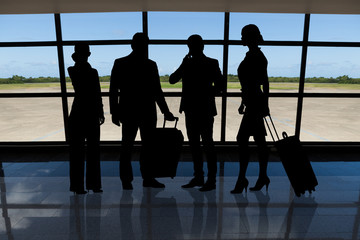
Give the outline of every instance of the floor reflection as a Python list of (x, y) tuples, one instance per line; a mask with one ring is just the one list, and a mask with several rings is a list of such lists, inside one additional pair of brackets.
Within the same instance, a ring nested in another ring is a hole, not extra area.
[(140, 220), (142, 232), (141, 239), (177, 239), (183, 235), (182, 230), (181, 224), (176, 201), (175, 197), (162, 197), (156, 196), (164, 190), (160, 189), (143, 188), (143, 194), (141, 203), (140, 208)]
[[(161, 190), (141, 187), (141, 179), (135, 179), (133, 191), (119, 191), (119, 178), (104, 179), (108, 186), (102, 194), (73, 195), (65, 191), (52, 191), (50, 187), (64, 182), (64, 178), (16, 178), (0, 177), (1, 202), (0, 239), (9, 240), (106, 240), (111, 239), (138, 240), (217, 239), (316, 239), (320, 240), (335, 239), (359, 239), (360, 211), (360, 194), (359, 187), (360, 177), (332, 177), (320, 178), (322, 188), (311, 195), (307, 195), (297, 198), (293, 193), (285, 178), (274, 179), (271, 190), (239, 194), (233, 195), (229, 193), (236, 179), (224, 178), (216, 191), (203, 193), (195, 189), (181, 189), (180, 185), (190, 179), (164, 181), (167, 187)], [(19, 201), (19, 198), (26, 198), (28, 202)], [(31, 191), (18, 186), (27, 186)], [(33, 198), (33, 194), (42, 197)]]
[(87, 195), (71, 195), (69, 203), (70, 207), (69, 222), (69, 239), (77, 239), (81, 240), (86, 239), (101, 240), (100, 224), (101, 226), (101, 206), (102, 194), (89, 194)]
[(121, 196), (120, 203), (119, 212), (120, 220), (121, 238), (119, 239), (125, 239), (132, 240), (136, 239), (135, 236), (133, 228), (132, 218), (133, 204), (133, 199), (132, 192), (134, 191), (123, 191)]

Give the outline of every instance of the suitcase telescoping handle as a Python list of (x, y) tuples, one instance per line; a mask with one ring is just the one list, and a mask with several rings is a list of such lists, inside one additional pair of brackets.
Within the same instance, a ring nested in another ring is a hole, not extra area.
[[(269, 129), (269, 132), (274, 142), (276, 141), (269, 125), (268, 120), (267, 122), (266, 117), (264, 117), (264, 120), (266, 124), (268, 129)], [(279, 136), (276, 129), (272, 119), (271, 115), (268, 116), (269, 118), (275, 133), (278, 140), (280, 140)], [(285, 131), (283, 134), (285, 133), (286, 135)]]
[[(175, 117), (175, 124), (174, 128), (178, 127), (177, 126), (177, 125), (179, 118), (177, 117)], [(165, 128), (166, 120), (164, 117), (163, 128)]]

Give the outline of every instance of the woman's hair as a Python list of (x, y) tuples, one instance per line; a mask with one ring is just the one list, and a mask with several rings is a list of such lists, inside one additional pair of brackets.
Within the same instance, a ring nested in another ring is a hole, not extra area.
[(250, 24), (243, 27), (241, 33), (243, 41), (252, 42), (254, 42), (258, 44), (262, 43), (264, 41), (259, 29), (256, 25), (252, 24)]

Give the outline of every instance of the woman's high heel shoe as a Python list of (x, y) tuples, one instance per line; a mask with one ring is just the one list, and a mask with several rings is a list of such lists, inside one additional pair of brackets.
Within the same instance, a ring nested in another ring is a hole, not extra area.
[(242, 193), (245, 188), (245, 192), (247, 192), (247, 188), (249, 183), (247, 179), (245, 177), (244, 179), (238, 180), (236, 183), (235, 188), (229, 193), (235, 194)]
[(251, 192), (252, 191), (259, 191), (264, 187), (262, 186), (266, 186), (266, 191), (268, 191), (268, 187), (270, 183), (270, 180), (267, 176), (265, 177), (258, 178), (258, 179), (254, 187), (249, 188)]

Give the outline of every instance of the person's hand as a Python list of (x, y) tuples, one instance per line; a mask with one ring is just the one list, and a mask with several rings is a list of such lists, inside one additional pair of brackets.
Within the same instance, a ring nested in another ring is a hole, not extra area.
[(183, 60), (181, 65), (184, 66), (182, 65), (187, 65), (192, 57), (190, 54), (187, 54), (183, 59)]
[(270, 116), (270, 111), (269, 106), (266, 106), (264, 109), (264, 117), (269, 116)]
[(244, 114), (245, 106), (242, 102), (238, 110), (238, 112), (241, 116), (242, 115)]
[(114, 124), (120, 127), (121, 123), (120, 125), (120, 120), (118, 116), (113, 114), (112, 116), (112, 120), (113, 124)]
[(168, 112), (164, 114), (164, 117), (166, 121), (175, 121), (176, 119), (172, 113), (170, 112)]
[(105, 121), (105, 117), (103, 115), (99, 117), (99, 124), (102, 125)]

